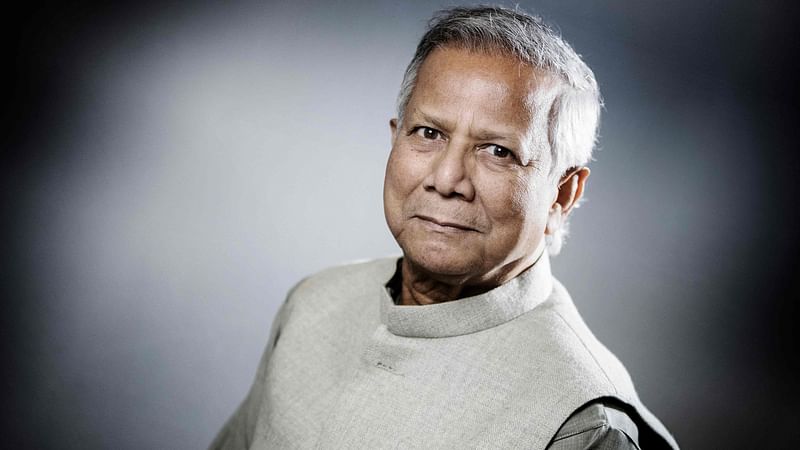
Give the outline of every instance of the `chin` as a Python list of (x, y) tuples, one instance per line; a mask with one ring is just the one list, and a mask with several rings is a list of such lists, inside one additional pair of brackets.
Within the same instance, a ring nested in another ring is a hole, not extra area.
[(438, 275), (446, 277), (458, 277), (474, 275), (481, 267), (480, 260), (473, 255), (459, 250), (438, 248), (427, 248), (417, 249), (413, 248), (404, 249), (404, 256), (412, 263), (416, 266), (432, 275)]

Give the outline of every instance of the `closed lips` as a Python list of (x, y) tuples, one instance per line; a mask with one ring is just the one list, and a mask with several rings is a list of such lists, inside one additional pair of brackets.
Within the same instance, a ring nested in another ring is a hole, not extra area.
[(459, 223), (443, 220), (439, 220), (428, 216), (420, 215), (415, 216), (422, 220), (424, 220), (433, 223), (437, 225), (445, 227), (449, 227), (463, 230), (468, 231), (479, 231), (474, 228), (470, 226)]

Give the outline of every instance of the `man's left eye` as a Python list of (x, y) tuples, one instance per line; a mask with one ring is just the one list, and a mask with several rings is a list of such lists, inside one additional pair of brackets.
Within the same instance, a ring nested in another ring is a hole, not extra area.
[(507, 158), (513, 156), (513, 153), (508, 149), (504, 147), (494, 144), (490, 144), (485, 147), (488, 152), (493, 156), (500, 158)]

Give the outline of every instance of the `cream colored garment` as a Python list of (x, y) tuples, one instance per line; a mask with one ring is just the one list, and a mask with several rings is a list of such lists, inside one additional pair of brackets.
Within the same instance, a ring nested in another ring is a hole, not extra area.
[(544, 449), (570, 414), (583, 405), (598, 398), (614, 398), (630, 407), (644, 433), (677, 448), (670, 434), (640, 402), (624, 366), (590, 334), (563, 287), (552, 278), (546, 253), (531, 269), (507, 283), (482, 295), (445, 303), (423, 306), (394, 305), (384, 285), (395, 271), (397, 259), (387, 259), (331, 269), (304, 280), (290, 293), (273, 326), (273, 335), (248, 396), (217, 437), (211, 448), (402, 448), (509, 448)]

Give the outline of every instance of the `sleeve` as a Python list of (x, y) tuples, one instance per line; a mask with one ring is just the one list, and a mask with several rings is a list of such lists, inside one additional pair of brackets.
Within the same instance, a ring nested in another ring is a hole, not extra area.
[(273, 350), (279, 338), (281, 330), (286, 319), (287, 301), (279, 309), (273, 321), (267, 346), (261, 358), (254, 381), (246, 397), (216, 436), (208, 449), (212, 450), (248, 449), (252, 441), (258, 415), (262, 405), (266, 368)]
[(594, 402), (580, 409), (567, 419), (548, 446), (547, 450), (578, 450), (587, 449), (610, 450), (641, 450), (638, 441), (638, 429), (635, 423), (626, 413), (621, 410), (599, 402)]

